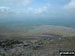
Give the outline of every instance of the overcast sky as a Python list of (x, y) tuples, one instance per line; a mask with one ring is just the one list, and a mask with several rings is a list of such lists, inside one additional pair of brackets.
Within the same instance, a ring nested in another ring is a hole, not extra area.
[(31, 18), (37, 17), (41, 17), (48, 18), (46, 17), (50, 18), (48, 17), (53, 18), (75, 18), (75, 0), (0, 0), (0, 19), (4, 17), (13, 17), (11, 16), (18, 17), (25, 17), (23, 18), (27, 17), (25, 18), (29, 17), (33, 17)]

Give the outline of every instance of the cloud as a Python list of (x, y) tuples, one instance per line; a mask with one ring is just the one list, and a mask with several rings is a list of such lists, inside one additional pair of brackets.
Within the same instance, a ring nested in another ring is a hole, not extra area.
[[(7, 15), (8, 17), (10, 14), (11, 16), (15, 15), (15, 17), (18, 17), (21, 16), (21, 17), (24, 16), (24, 17), (29, 17), (31, 16), (34, 17), (36, 15), (36, 17), (54, 17), (54, 18), (61, 17), (61, 18), (64, 17), (65, 18), (65, 17), (68, 17), (69, 18), (69, 17), (74, 17), (75, 16), (75, 0), (70, 0), (70, 2), (69, 3), (67, 3), (65, 5), (62, 6), (60, 5), (60, 6), (53, 7), (53, 4), (50, 3), (48, 2), (43, 2), (42, 0), (41, 2), (39, 1), (39, 2), (36, 2), (37, 4), (35, 4), (34, 0), (2, 0), (2, 2), (4, 2), (7, 3), (8, 6), (0, 6), (0, 16), (2, 14), (2, 15)], [(11, 5), (13, 5), (14, 8), (13, 9)], [(43, 3), (45, 3), (44, 5)], [(38, 7), (36, 7), (37, 5)], [(59, 1), (56, 1), (59, 2)], [(41, 3), (42, 2), (42, 4)], [(9, 3), (11, 3), (9, 4)], [(12, 4), (10, 5), (10, 4)], [(33, 6), (35, 6), (33, 7)], [(36, 0), (35, 0), (36, 1)], [(65, 0), (64, 1), (65, 1)], [(40, 3), (40, 4), (39, 4)], [(33, 5), (33, 6), (32, 5)]]
[(7, 7), (1, 6), (0, 9), (0, 14), (8, 12), (10, 9), (11, 8)]
[(64, 6), (64, 10), (65, 9), (69, 11), (74, 11), (75, 9), (75, 0), (70, 0), (70, 2)]
[(18, 14), (14, 11), (12, 11), (14, 10), (8, 7), (2, 6), (0, 6), (0, 19), (3, 18), (12, 17), (17, 15)]
[(44, 12), (48, 12), (46, 11), (48, 10), (50, 6), (49, 2), (48, 4), (44, 6), (39, 8), (35, 8), (29, 7), (28, 10), (28, 14), (30, 12), (34, 14), (40, 14)]
[(34, 0), (11, 0), (13, 1), (9, 1), (13, 4), (19, 5), (26, 6), (30, 5), (33, 1)]
[(7, 7), (1, 6), (0, 9), (0, 19), (3, 18), (7, 18), (5, 17), (9, 15), (7, 15), (9, 12), (9, 7)]
[(30, 5), (33, 1), (34, 0), (24, 0), (23, 2), (24, 6)]
[(65, 17), (71, 18), (75, 18), (75, 0), (70, 0), (70, 2), (66, 4), (63, 8), (64, 14), (68, 15), (66, 16)]
[(4, 2), (9, 4), (12, 5), (18, 6), (23, 5), (21, 6), (26, 6), (30, 5), (33, 1), (34, 0), (1, 0), (0, 2)]

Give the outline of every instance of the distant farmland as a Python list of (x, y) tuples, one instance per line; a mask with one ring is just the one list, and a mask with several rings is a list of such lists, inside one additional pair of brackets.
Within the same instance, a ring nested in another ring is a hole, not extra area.
[(29, 39), (27, 38), (32, 39), (36, 39), (47, 38), (45, 37), (49, 38), (62, 37), (71, 37), (75, 36), (75, 29), (73, 28), (66, 27), (62, 26), (58, 26), (48, 25), (42, 25), (38, 26), (33, 26), (29, 27), (21, 26), (3, 26), (1, 27), (0, 25), (0, 38), (3, 39), (1, 38), (7, 39), (5, 38), (13, 39), (11, 38), (16, 39), (20, 39), (18, 38), (23, 39)]

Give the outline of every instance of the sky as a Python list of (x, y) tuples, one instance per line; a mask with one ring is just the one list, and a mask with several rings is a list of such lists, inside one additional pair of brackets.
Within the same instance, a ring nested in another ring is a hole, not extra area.
[(43, 18), (75, 18), (75, 0), (0, 0), (0, 19), (5, 18), (9, 18), (16, 17), (20, 18), (18, 17), (29, 18), (38, 18), (36, 17)]

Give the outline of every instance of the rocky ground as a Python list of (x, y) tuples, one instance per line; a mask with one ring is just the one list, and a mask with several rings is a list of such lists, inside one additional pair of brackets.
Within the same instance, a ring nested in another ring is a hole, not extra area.
[(67, 37), (63, 38), (56, 38), (49, 40), (0, 40), (0, 56), (60, 56), (59, 51), (75, 51), (75, 37), (71, 37), (65, 38)]

